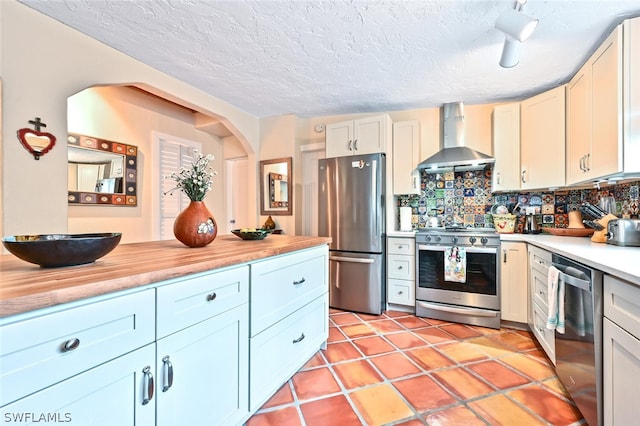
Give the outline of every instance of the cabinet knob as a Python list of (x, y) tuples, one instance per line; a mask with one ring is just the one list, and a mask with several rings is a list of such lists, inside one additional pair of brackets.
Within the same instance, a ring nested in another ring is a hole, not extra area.
[(78, 348), (81, 341), (77, 338), (73, 338), (64, 342), (61, 346), (61, 351), (64, 352), (69, 352), (74, 350)]
[(400, 264), (397, 268), (398, 270), (402, 270), (403, 268), (402, 264), (401, 266)]
[(206, 297), (207, 302), (210, 302), (216, 299), (217, 295), (214, 291), (213, 293), (208, 294)]
[(527, 182), (526, 179), (526, 170), (522, 170), (521, 177), (521, 179), (522, 183), (526, 183)]
[(398, 291), (398, 295), (402, 295), (403, 293), (403, 291)]

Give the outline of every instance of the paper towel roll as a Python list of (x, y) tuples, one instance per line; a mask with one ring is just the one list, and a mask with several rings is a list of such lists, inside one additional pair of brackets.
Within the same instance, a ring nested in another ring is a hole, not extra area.
[(411, 221), (412, 211), (411, 207), (400, 207), (400, 230), (403, 231), (410, 231), (412, 230)]

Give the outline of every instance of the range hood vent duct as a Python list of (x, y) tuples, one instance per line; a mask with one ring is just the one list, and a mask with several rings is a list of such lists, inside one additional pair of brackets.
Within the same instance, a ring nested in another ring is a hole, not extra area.
[(435, 154), (423, 161), (416, 167), (419, 169), (426, 169), (427, 173), (431, 172), (438, 173), (452, 170), (456, 171), (479, 170), (484, 169), (486, 165), (495, 163), (495, 159), (488, 155), (465, 146), (464, 133), (465, 129), (464, 120), (464, 107), (462, 102), (444, 104), (443, 109), (444, 120), (443, 124), (444, 130), (444, 135), (441, 150)]

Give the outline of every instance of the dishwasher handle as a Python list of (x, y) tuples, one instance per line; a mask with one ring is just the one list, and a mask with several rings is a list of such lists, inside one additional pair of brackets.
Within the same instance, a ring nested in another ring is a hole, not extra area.
[(560, 270), (559, 279), (564, 282), (564, 283), (588, 292), (592, 291), (591, 285), (591, 281), (589, 277), (581, 271), (575, 268), (568, 266), (555, 263), (552, 263), (553, 266)]

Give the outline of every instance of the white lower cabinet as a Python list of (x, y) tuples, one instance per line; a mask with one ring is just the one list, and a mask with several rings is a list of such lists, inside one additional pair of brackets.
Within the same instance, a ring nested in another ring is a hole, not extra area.
[(250, 411), (255, 411), (316, 353), (328, 337), (328, 297), (321, 296), (251, 339), (251, 352), (250, 369), (251, 373), (250, 388)]
[(95, 298), (0, 319), (0, 418), (6, 423), (33, 424), (60, 422), (84, 425), (241, 425), (327, 342), (328, 334), (328, 246), (323, 245), (237, 266), (195, 274), (159, 283), (142, 290)]
[[(3, 424), (59, 424), (63, 423), (83, 425), (102, 425), (106, 426), (121, 425), (151, 426), (155, 424), (155, 400), (152, 393), (155, 386), (152, 381), (155, 352), (155, 345), (151, 344), (134, 351), (21, 399), (0, 409)], [(145, 398), (151, 398), (146, 404)], [(145, 368), (149, 368), (149, 372), (145, 372)]]
[(391, 304), (410, 306), (415, 308), (415, 276), (416, 272), (415, 257), (415, 237), (389, 237), (387, 240), (387, 301)]
[(324, 345), (328, 337), (328, 246), (323, 246), (257, 262), (251, 267), (250, 308), (251, 325), (250, 330), (249, 393), (249, 410), (253, 413)]
[(555, 331), (546, 328), (548, 313), (548, 270), (552, 263), (552, 253), (534, 246), (528, 244), (529, 264), (529, 277), (530, 301), (528, 317), (528, 321), (529, 327), (551, 361), (555, 364)]
[[(14, 317), (3, 318), (0, 322), (0, 408), (31, 395), (31, 399), (22, 402), (20, 407), (30, 407), (30, 412), (43, 412), (39, 405), (30, 405), (30, 401), (42, 401), (33, 395), (53, 386), (151, 343), (155, 341), (155, 293), (153, 288), (122, 296), (106, 298), (36, 311)], [(133, 371), (142, 371), (145, 365), (133, 366), (128, 368), (127, 376)], [(101, 379), (112, 379), (109, 375), (97, 375), (96, 390)], [(144, 362), (155, 372), (152, 358)], [(81, 402), (90, 400), (80, 398), (74, 406), (80, 410)]]
[(608, 426), (637, 424), (640, 414), (640, 405), (637, 400), (638, 386), (640, 379), (640, 287), (611, 276), (604, 275), (604, 288), (603, 353), (603, 391), (604, 399), (603, 404), (604, 424)]
[(157, 425), (231, 425), (240, 423), (248, 414), (248, 304), (246, 303), (158, 341), (156, 364), (157, 368), (156, 383)]
[(501, 242), (500, 288), (501, 306), (501, 316), (502, 320), (517, 322), (526, 324), (528, 320), (528, 300), (529, 298), (527, 277), (528, 275), (528, 259), (527, 244), (520, 242)]

